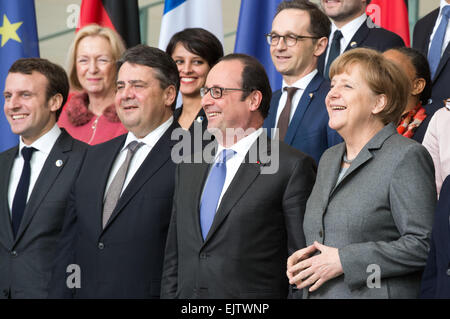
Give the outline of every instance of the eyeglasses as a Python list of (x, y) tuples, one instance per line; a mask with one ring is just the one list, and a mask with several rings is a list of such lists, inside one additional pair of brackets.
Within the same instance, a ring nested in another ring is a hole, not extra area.
[(279, 42), (282, 37), (286, 46), (291, 47), (295, 45), (299, 39), (318, 39), (321, 37), (308, 36), (304, 36), (291, 34), (282, 36), (274, 33), (272, 34), (266, 34), (265, 36), (268, 44), (272, 46), (276, 46)]
[(210, 92), (212, 98), (217, 99), (221, 98), (223, 94), (223, 91), (227, 90), (238, 91), (248, 91), (247, 89), (233, 88), (212, 87), (211, 88), (203, 87), (201, 88), (200, 89), (200, 96), (203, 97), (209, 92)]

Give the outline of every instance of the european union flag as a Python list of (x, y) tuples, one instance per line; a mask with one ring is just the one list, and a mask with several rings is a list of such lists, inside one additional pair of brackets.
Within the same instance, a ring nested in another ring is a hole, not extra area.
[[(10, 67), (17, 59), (24, 57), (39, 57), (39, 48), (37, 34), (34, 0), (0, 0), (0, 72), (0, 80), (1, 96), (0, 103), (3, 110), (4, 100), (3, 94), (5, 81)], [(3, 111), (0, 114), (0, 152), (12, 147), (18, 143), (18, 136), (12, 133)]]
[(263, 65), (269, 78), (272, 89), (274, 91), (281, 88), (281, 76), (276, 70), (271, 59), (270, 52), (270, 48), (265, 39), (265, 34), (270, 33), (273, 19), (278, 5), (282, 0), (242, 0), (240, 10), (239, 19), (234, 52), (247, 54), (257, 58)]

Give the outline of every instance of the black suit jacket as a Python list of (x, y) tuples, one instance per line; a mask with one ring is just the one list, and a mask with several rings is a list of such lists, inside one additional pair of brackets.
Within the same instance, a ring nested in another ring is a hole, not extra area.
[[(57, 241), (62, 227), (70, 189), (78, 173), (87, 149), (87, 145), (74, 139), (64, 129), (54, 145), (40, 173), (27, 203), (16, 238), (13, 237), (8, 199), (8, 188), (12, 166), (18, 151), (18, 145), (0, 154), (0, 194), (1, 198), (0, 213), (0, 298), (46, 298), (48, 294), (48, 287), (53, 263), (57, 253)], [(55, 162), (59, 160), (63, 161), (63, 165), (58, 167)]]
[[(360, 47), (364, 47), (378, 50), (378, 51), (382, 52), (392, 48), (405, 46), (404, 42), (401, 37), (396, 34), (381, 27), (377, 27), (369, 28), (366, 22), (364, 22), (357, 31), (349, 43), (344, 52), (354, 48)], [(324, 70), (324, 66), (326, 55), (326, 51), (318, 58), (318, 67), (319, 73), (323, 75)]]
[(175, 142), (170, 139), (173, 129), (180, 126), (174, 121), (150, 152), (122, 194), (105, 228), (102, 227), (102, 213), (104, 193), (111, 168), (126, 139), (126, 135), (120, 136), (108, 142), (94, 146), (87, 152), (85, 161), (72, 191), (61, 241), (61, 251), (53, 277), (50, 298), (72, 297), (66, 286), (66, 267), (73, 263), (79, 266), (81, 271), (81, 288), (72, 288), (75, 298), (159, 298), (165, 242), (171, 214), (174, 182), (175, 165), (171, 158), (171, 149)]
[[(435, 75), (434, 79), (432, 79), (433, 83), (432, 96), (433, 102), (440, 103), (442, 100), (450, 97), (450, 91), (449, 87), (450, 77), (450, 43), (448, 44), (442, 56)], [(428, 49), (430, 41), (430, 37), (439, 14), (439, 8), (437, 8), (417, 22), (414, 28), (413, 37), (413, 47), (421, 52), (426, 56), (428, 55)]]
[(161, 298), (286, 298), (288, 294), (288, 281), (286, 275), (286, 261), (289, 254), (306, 245), (302, 229), (303, 218), (306, 202), (314, 184), (316, 168), (314, 159), (280, 141), (279, 148), (279, 170), (272, 174), (262, 174), (262, 169), (275, 162), (267, 159), (267, 154), (276, 154), (277, 150), (258, 153), (258, 144), (265, 139), (270, 146), (269, 138), (263, 133), (250, 149), (249, 154), (259, 154), (256, 161), (242, 163), (222, 199), (207, 237), (203, 241), (199, 219), (199, 206), (203, 187), (209, 171), (210, 165), (206, 163), (182, 163), (177, 166), (173, 212), (168, 237), (165, 256)]
[(427, 264), (423, 274), (420, 298), (441, 298), (450, 299), (450, 176), (445, 179), (442, 187), (438, 203), (436, 209), (435, 218), (432, 232), (430, 248)]

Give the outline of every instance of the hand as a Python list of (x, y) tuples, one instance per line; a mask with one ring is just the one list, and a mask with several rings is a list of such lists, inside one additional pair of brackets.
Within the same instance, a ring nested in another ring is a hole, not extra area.
[[(337, 248), (329, 247), (314, 241), (314, 244), (296, 252), (288, 258), (287, 269), (287, 274), (290, 284), (296, 284), (297, 288), (301, 289), (311, 285), (308, 292), (312, 292), (318, 289), (323, 283), (344, 273), (340, 260)], [(317, 250), (321, 252), (320, 254), (312, 257), (308, 257)]]

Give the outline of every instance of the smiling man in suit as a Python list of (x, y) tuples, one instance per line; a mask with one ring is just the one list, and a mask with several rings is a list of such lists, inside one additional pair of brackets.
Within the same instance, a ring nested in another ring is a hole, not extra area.
[(87, 152), (85, 162), (71, 194), (69, 207), (61, 241), (60, 253), (52, 282), (52, 297), (72, 297), (66, 286), (66, 268), (73, 263), (78, 266), (80, 277), (79, 285), (69, 285), (76, 298), (159, 298), (164, 249), (171, 213), (174, 182), (175, 165), (171, 158), (171, 149), (175, 142), (171, 140), (172, 131), (178, 126), (172, 115), (179, 87), (179, 78), (176, 63), (163, 51), (140, 44), (127, 50), (118, 61), (117, 91), (115, 101), (118, 116), (129, 132), (108, 142), (94, 146)]
[(47, 298), (48, 286), (53, 263), (56, 255), (57, 240), (62, 227), (69, 193), (84, 157), (87, 145), (77, 141), (56, 125), (61, 110), (67, 99), (69, 88), (67, 75), (61, 67), (44, 59), (34, 58), (18, 59), (11, 67), (7, 76), (3, 94), (5, 99), (4, 112), (13, 132), (21, 137), (19, 145), (0, 154), (0, 194), (1, 198), (0, 215), (0, 298)]
[(440, 103), (445, 99), (450, 97), (449, 89), (450, 73), (450, 10), (450, 0), (440, 0), (440, 7), (434, 10), (417, 22), (414, 28), (413, 39), (413, 47), (419, 50), (428, 58), (432, 75), (433, 88), (432, 91), (432, 98), (435, 103)]
[(329, 44), (324, 55), (319, 58), (318, 65), (318, 70), (325, 78), (329, 78), (329, 67), (336, 57), (348, 50), (359, 47), (365, 47), (375, 49), (381, 52), (391, 48), (406, 46), (401, 37), (394, 33), (378, 26), (366, 15), (366, 7), (370, 4), (371, 0), (321, 0), (322, 7), (325, 13), (332, 21), (331, 30), (329, 37)]
[(317, 70), (317, 60), (325, 51), (327, 44), (327, 37), (330, 31), (330, 22), (326, 15), (314, 4), (307, 1), (284, 1), (278, 6), (276, 15), (273, 20), (271, 32), (266, 37), (269, 44), (272, 60), (277, 70), (283, 77), (282, 89), (275, 92), (272, 98), (269, 113), (264, 123), (264, 127), (268, 129), (279, 129), (277, 138), (273, 132), (269, 131), (269, 135), (279, 139), (309, 155), (318, 163), (323, 152), (328, 148), (342, 141), (339, 135), (328, 127), (328, 116), (325, 105), (325, 99), (330, 87), (329, 82), (325, 80)]
[[(305, 204), (314, 184), (316, 167), (312, 158), (282, 142), (271, 143), (261, 127), (268, 111), (271, 94), (270, 85), (263, 66), (254, 58), (243, 54), (231, 54), (221, 59), (209, 72), (205, 85), (201, 90), (203, 108), (208, 118), (208, 130), (215, 135), (215, 152), (210, 161), (206, 157), (207, 150), (199, 163), (182, 163), (177, 167), (175, 187), (174, 204), (165, 255), (161, 298), (287, 298), (289, 284), (285, 278), (285, 256), (296, 247), (304, 246), (302, 227)], [(279, 169), (268, 169), (273, 166)]]

